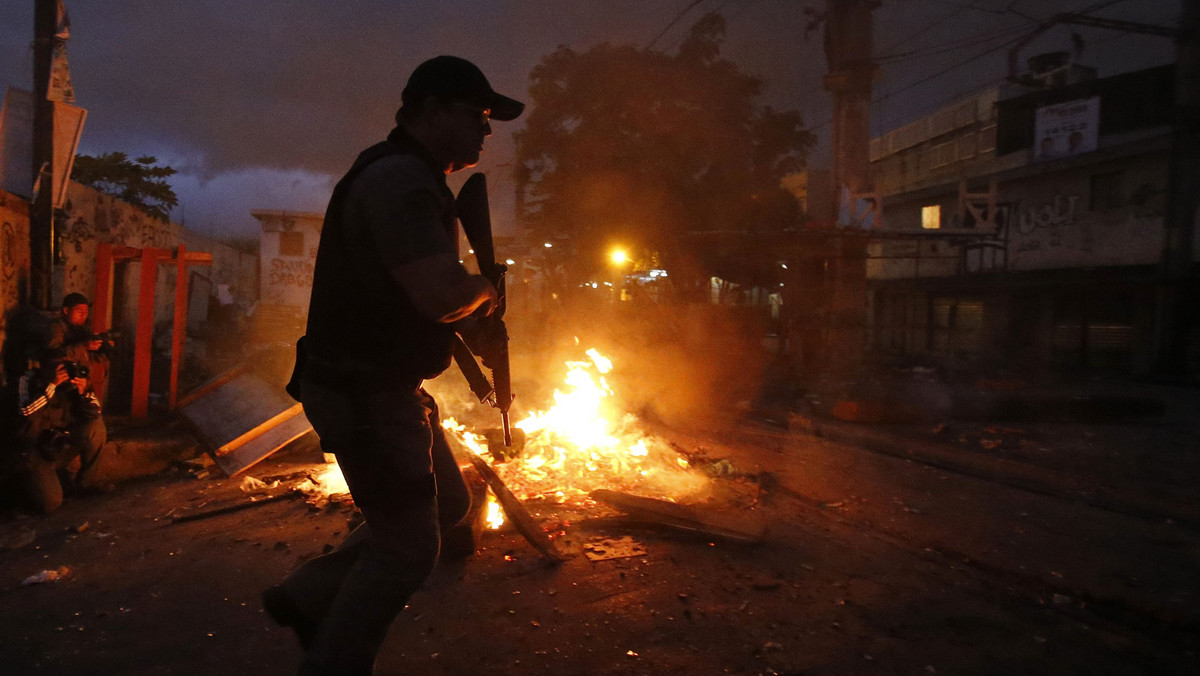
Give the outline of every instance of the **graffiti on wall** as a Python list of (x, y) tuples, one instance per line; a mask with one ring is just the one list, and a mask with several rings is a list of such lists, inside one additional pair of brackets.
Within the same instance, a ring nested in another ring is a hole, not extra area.
[[(976, 222), (984, 222), (991, 227), (980, 232), (980, 238), (963, 244), (964, 261), (967, 271), (974, 272), (1015, 268), (1019, 266), (1022, 254), (1032, 255), (1060, 250), (1070, 250), (1091, 253), (1095, 247), (1094, 224), (1077, 220), (1081, 195), (1057, 194), (1049, 201), (1024, 204), (1019, 200), (996, 203), (994, 220), (977, 204), (968, 204), (964, 211), (972, 216)], [(959, 214), (954, 214), (950, 227), (962, 227)]]
[(1090, 252), (1093, 243), (1089, 228), (1085, 229), (1085, 235), (1072, 244), (1065, 236), (1066, 228), (1075, 224), (1076, 208), (1080, 195), (1054, 195), (1053, 201), (1018, 210), (1017, 231), (1021, 236), (1021, 241), (1017, 243), (1015, 253), (1027, 252), (1073, 245)]
[(270, 268), (270, 278), (272, 286), (292, 286), (302, 288), (308, 288), (312, 286), (314, 263), (310, 260), (301, 260), (276, 258), (271, 261)]
[(14, 225), (6, 220), (0, 228), (0, 279), (8, 283), (16, 275), (18, 266), (15, 255), (18, 245)]

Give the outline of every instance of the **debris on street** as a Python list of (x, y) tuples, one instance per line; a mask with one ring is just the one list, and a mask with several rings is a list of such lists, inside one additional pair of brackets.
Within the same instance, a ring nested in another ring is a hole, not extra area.
[(592, 561), (597, 561), (644, 556), (647, 552), (643, 545), (630, 536), (625, 536), (617, 538), (598, 538), (584, 544), (585, 556)]
[(66, 566), (62, 566), (56, 569), (50, 569), (44, 570), (37, 574), (29, 576), (22, 580), (21, 586), (29, 586), (59, 580), (68, 576), (72, 570)]

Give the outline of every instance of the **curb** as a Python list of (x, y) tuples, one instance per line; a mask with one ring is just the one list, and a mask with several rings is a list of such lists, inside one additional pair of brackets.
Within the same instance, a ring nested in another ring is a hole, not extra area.
[(1155, 521), (1165, 521), (1200, 532), (1200, 505), (1186, 504), (1178, 500), (1122, 490), (1081, 481), (1080, 477), (1055, 470), (999, 458), (986, 458), (967, 453), (953, 446), (903, 437), (878, 428), (815, 418), (793, 413), (788, 416), (789, 429), (891, 457), (900, 458), (965, 475), (1001, 483), (1034, 493), (1056, 497), (1119, 513)]

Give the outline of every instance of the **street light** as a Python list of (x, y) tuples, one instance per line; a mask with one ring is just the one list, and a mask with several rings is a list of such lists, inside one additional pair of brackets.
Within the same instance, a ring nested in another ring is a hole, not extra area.
[(623, 248), (617, 247), (610, 252), (610, 259), (612, 263), (618, 266), (625, 264), (628, 260), (628, 254)]

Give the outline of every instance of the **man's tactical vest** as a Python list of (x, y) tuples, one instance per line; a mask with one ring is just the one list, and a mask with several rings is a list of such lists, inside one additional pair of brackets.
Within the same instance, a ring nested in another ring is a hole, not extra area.
[[(326, 211), (316, 259), (306, 332), (299, 350), (302, 364), (298, 369), (308, 381), (336, 388), (373, 387), (407, 387), (415, 381), (432, 378), (446, 369), (451, 362), (453, 331), (449, 325), (436, 323), (420, 315), (403, 291), (391, 277), (376, 247), (369, 246), (369, 238), (362, 232), (352, 239), (343, 220), (346, 199), (354, 180), (364, 168), (383, 157), (399, 154), (424, 155), (424, 149), (398, 127), (386, 140), (363, 151), (335, 188)], [(453, 239), (455, 231), (454, 198), (446, 187), (442, 221)], [(402, 222), (394, 227), (407, 227)]]

